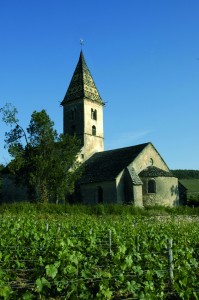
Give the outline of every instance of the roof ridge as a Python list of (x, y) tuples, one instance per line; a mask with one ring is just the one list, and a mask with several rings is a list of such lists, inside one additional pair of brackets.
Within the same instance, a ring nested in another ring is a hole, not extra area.
[(100, 153), (104, 152), (102, 153), (114, 151), (124, 150), (128, 150), (126, 149), (130, 148), (128, 149), (133, 148), (140, 146), (145, 146), (149, 144), (151, 144), (151, 142), (147, 142), (145, 143), (137, 144), (132, 146), (120, 147), (122, 148), (111, 149), (95, 153), (95, 154)]

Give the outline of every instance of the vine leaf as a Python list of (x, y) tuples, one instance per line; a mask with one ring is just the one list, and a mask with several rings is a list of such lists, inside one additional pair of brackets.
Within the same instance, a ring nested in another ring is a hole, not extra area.
[(58, 272), (57, 266), (50, 264), (52, 265), (47, 265), (46, 268), (46, 274), (50, 277), (54, 279), (56, 276)]
[(51, 285), (49, 281), (43, 277), (42, 278), (38, 278), (36, 281), (36, 289), (38, 292), (42, 292), (42, 291), (45, 286), (49, 288), (51, 288)]

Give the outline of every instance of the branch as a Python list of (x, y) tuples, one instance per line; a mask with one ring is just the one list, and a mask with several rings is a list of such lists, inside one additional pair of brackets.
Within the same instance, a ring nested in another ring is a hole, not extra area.
[[(27, 145), (29, 144), (27, 136), (25, 130), (20, 126), (18, 122), (19, 122), (18, 118), (16, 116), (18, 112), (18, 110), (10, 103), (6, 103), (4, 107), (0, 108), (0, 112), (1, 112), (3, 116), (2, 117), (2, 121), (7, 125), (13, 126), (13, 124), (16, 125), (16, 129), (18, 130), (20, 129), (23, 134), (21, 137), (24, 136)], [(19, 137), (16, 139), (17, 140)]]

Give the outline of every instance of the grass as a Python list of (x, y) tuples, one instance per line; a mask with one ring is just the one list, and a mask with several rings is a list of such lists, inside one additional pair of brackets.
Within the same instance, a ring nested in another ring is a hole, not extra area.
[(9, 213), (18, 215), (27, 214), (29, 215), (32, 214), (40, 216), (56, 215), (57, 216), (78, 215), (84, 215), (109, 216), (114, 215), (131, 216), (142, 216), (149, 217), (153, 216), (186, 215), (199, 215), (199, 207), (195, 208), (181, 206), (173, 208), (158, 206), (143, 208), (136, 207), (132, 205), (107, 204), (103, 205), (83, 205), (79, 204), (77, 205), (73, 205), (65, 204), (67, 205), (45, 204), (33, 204), (25, 202), (19, 202), (21, 203), (5, 204), (0, 205), (0, 214), (3, 215)]

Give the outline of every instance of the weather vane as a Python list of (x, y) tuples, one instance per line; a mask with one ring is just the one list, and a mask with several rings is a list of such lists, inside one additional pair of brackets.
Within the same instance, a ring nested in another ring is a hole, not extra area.
[(80, 43), (81, 47), (81, 50), (83, 45), (84, 45), (84, 41), (81, 37), (80, 39)]

